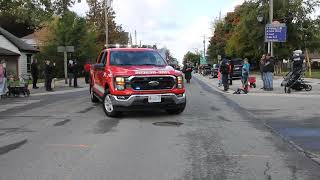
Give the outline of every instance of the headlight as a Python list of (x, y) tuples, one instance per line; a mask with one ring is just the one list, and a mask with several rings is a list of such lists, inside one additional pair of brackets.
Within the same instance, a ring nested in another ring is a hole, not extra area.
[(183, 87), (183, 77), (182, 76), (178, 76), (177, 79), (177, 88), (182, 89)]
[(115, 80), (115, 88), (118, 90), (124, 90), (125, 88), (125, 78), (123, 77), (116, 77)]

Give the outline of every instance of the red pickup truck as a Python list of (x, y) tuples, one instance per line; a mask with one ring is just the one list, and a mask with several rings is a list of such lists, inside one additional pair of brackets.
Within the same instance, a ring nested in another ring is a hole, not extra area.
[(114, 117), (125, 111), (156, 109), (164, 109), (170, 114), (179, 114), (184, 111), (186, 104), (186, 98), (182, 72), (172, 69), (156, 50), (145, 48), (106, 48), (99, 55), (96, 64), (91, 65), (90, 74), (90, 89), (91, 101), (95, 103), (101, 101), (103, 104), (103, 109), (107, 116)]

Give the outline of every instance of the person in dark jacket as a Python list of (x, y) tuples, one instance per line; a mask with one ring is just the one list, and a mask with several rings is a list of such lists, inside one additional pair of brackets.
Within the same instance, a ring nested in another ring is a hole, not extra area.
[(37, 87), (37, 84), (39, 72), (37, 61), (38, 60), (34, 59), (31, 65), (31, 72), (33, 83), (33, 89), (37, 89), (40, 87)]
[(75, 60), (74, 59), (73, 66), (73, 72), (74, 84), (74, 88), (77, 88), (78, 87), (77, 80), (78, 74), (79, 68), (78, 70), (79, 66), (78, 68), (78, 62)]
[(44, 73), (45, 71), (46, 90), (48, 91), (52, 91), (52, 87), (51, 87), (53, 75), (53, 66), (52, 66), (50, 61), (48, 60), (46, 60), (45, 70)]
[(261, 59), (260, 60), (259, 64), (260, 70), (261, 78), (263, 82), (263, 87), (260, 89), (265, 89), (265, 84), (266, 82), (264, 77), (263, 76), (264, 72), (263, 71), (265, 63), (266, 57), (266, 56), (267, 55), (263, 54)]
[(185, 80), (186, 78), (187, 83), (190, 83), (190, 81), (192, 77), (192, 66), (190, 64), (186, 63), (185, 64), (182, 71), (185, 75)]
[(273, 79), (274, 65), (274, 61), (273, 56), (272, 58), (270, 54), (269, 53), (266, 57), (266, 59), (263, 70), (263, 76), (266, 82), (265, 85), (265, 90), (268, 91), (273, 91)]
[(234, 66), (234, 62), (232, 61), (230, 61), (229, 66), (230, 73), (229, 76), (229, 85), (232, 85), (233, 76)]
[(230, 67), (229, 62), (228, 60), (224, 58), (221, 62), (220, 67), (220, 72), (222, 76), (222, 83), (224, 87), (224, 91), (228, 91), (229, 87), (228, 79), (230, 71)]

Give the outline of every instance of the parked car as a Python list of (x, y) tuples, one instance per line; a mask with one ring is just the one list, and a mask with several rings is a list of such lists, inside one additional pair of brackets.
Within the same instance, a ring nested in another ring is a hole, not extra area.
[(204, 67), (203, 65), (202, 74), (204, 76), (206, 76), (211, 74), (211, 69), (212, 69), (211, 65), (205, 65)]
[(234, 58), (236, 59), (232, 59), (230, 62), (230, 64), (232, 68), (232, 77), (235, 78), (241, 78), (242, 73), (242, 69), (243, 63), (244, 62), (243, 59), (239, 58)]

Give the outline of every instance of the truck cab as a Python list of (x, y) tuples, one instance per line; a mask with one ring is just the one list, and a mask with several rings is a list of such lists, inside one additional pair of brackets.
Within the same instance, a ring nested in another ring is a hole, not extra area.
[(186, 97), (182, 73), (169, 66), (156, 50), (145, 48), (106, 48), (100, 53), (95, 64), (91, 66), (90, 73), (90, 89), (91, 101), (95, 103), (102, 101), (104, 111), (107, 116), (114, 117), (125, 111), (129, 111), (153, 109), (163, 109), (172, 114), (179, 114), (184, 111), (186, 104)]

